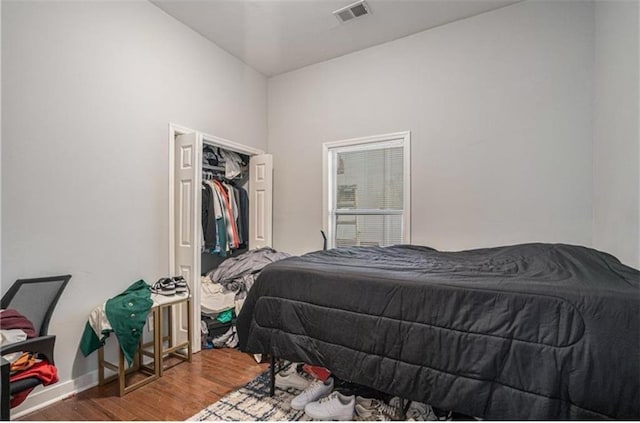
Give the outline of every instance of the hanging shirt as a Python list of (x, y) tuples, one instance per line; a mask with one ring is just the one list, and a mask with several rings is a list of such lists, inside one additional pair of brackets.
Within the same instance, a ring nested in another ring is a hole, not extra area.
[(215, 218), (216, 236), (215, 246), (211, 252), (216, 253), (224, 257), (229, 250), (227, 232), (227, 225), (225, 215), (223, 212), (223, 199), (220, 191), (220, 187), (211, 180), (206, 181), (211, 187), (213, 195), (213, 214)]
[(216, 216), (220, 216), (217, 220), (219, 239), (219, 248), (213, 251), (219, 254), (223, 257), (234, 248), (233, 235), (231, 231), (229, 220), (230, 220), (230, 216), (227, 205), (228, 203), (228, 199), (226, 191), (219, 181), (213, 179), (211, 183), (215, 190), (217, 202), (216, 205)]
[(242, 216), (243, 212), (240, 201), (240, 196), (239, 189), (232, 185), (232, 188), (234, 192), (234, 197), (237, 207), (238, 211), (238, 215), (236, 217), (236, 226), (237, 226), (240, 248), (244, 247), (247, 240), (245, 236), (244, 238), (243, 231), (243, 227)]
[(203, 250), (215, 249), (217, 236), (216, 234), (217, 230), (215, 211), (215, 204), (216, 200), (214, 197), (213, 189), (207, 181), (203, 181), (202, 194), (202, 219), (203, 241)]
[(222, 206), (223, 202), (221, 195), (219, 191), (219, 187), (215, 184), (213, 180), (206, 181), (210, 186), (213, 191), (214, 195), (214, 204), (213, 202), (214, 209), (214, 213), (215, 219), (219, 219), (224, 217), (222, 210), (223, 210)]
[(219, 188), (224, 201), (223, 200), (224, 207), (222, 212), (226, 214), (228, 238), (230, 248), (237, 248), (239, 244), (238, 241), (237, 230), (235, 225), (235, 221), (233, 215), (232, 209), (229, 201), (228, 194), (221, 182), (213, 180), (213, 181)]
[(229, 200), (230, 207), (232, 216), (231, 217), (234, 223), (235, 230), (234, 235), (237, 242), (236, 245), (236, 249), (241, 244), (241, 240), (239, 232), (237, 228), (237, 222), (239, 213), (238, 208), (237, 200), (235, 194), (234, 187), (227, 183), (223, 183), (223, 186), (226, 188)]
[(249, 196), (246, 190), (242, 188), (238, 188), (239, 194), (240, 215), (239, 219), (240, 223), (239, 226), (241, 231), (241, 235), (247, 247), (249, 242)]

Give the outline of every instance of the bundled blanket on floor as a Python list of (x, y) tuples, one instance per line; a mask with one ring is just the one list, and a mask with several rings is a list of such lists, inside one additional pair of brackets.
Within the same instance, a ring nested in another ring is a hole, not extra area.
[(291, 256), (290, 254), (277, 251), (271, 248), (267, 247), (249, 251), (237, 257), (225, 260), (218, 268), (209, 273), (211, 280), (224, 286), (228, 291), (241, 292), (248, 292), (250, 289), (255, 279), (255, 275), (261, 271), (265, 266), (271, 263)]

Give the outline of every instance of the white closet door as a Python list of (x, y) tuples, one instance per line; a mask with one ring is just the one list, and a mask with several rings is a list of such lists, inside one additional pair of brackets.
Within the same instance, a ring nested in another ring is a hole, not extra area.
[(273, 175), (273, 159), (271, 154), (263, 154), (250, 157), (249, 184), (249, 249), (254, 249), (272, 246), (272, 209)]
[[(194, 278), (199, 278), (200, 231), (201, 227), (199, 220), (201, 204), (201, 189), (198, 176), (200, 155), (199, 153), (199, 138), (197, 133), (176, 136), (175, 151), (174, 224), (175, 262), (173, 268), (176, 274), (184, 277), (190, 288), (192, 295), (192, 304), (199, 304), (200, 299), (199, 284), (194, 284)], [(173, 316), (174, 344), (186, 341), (187, 337), (187, 323), (189, 318), (185, 305), (174, 306)], [(199, 314), (192, 313), (194, 337), (191, 341), (195, 351), (199, 350), (199, 323)]]

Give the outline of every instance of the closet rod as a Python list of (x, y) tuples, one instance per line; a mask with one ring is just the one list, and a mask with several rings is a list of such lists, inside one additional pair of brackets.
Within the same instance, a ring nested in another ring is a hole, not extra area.
[(202, 168), (208, 170), (221, 171), (225, 171), (225, 169), (224, 167), (212, 165), (208, 165), (203, 163)]

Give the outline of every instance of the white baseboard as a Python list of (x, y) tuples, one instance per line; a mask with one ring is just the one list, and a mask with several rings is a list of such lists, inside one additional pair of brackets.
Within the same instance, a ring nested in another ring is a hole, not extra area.
[(57, 383), (47, 387), (39, 387), (29, 394), (26, 400), (21, 404), (11, 410), (11, 420), (19, 418), (51, 404), (98, 385), (98, 371), (95, 370), (91, 372), (74, 379), (61, 383)]
[[(11, 410), (10, 418), (14, 420), (52, 404), (98, 385), (98, 369), (74, 379), (64, 382), (59, 382), (47, 387), (38, 386), (31, 392), (23, 403)], [(110, 371), (106, 369), (106, 376), (110, 376)], [(201, 351), (198, 344), (198, 350), (192, 351), (195, 353)]]

